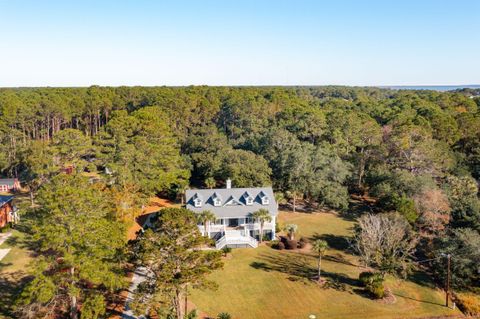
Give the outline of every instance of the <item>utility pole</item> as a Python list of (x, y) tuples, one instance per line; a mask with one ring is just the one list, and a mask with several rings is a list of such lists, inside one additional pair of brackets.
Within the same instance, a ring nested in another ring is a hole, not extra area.
[(449, 302), (450, 284), (450, 278), (451, 270), (450, 272), (451, 264), (451, 255), (449, 254), (447, 254), (447, 270), (446, 287), (446, 307), (449, 307)]

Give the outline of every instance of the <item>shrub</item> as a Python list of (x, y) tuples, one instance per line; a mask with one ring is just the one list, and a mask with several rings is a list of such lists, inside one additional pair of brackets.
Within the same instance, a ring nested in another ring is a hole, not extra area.
[(225, 247), (222, 248), (222, 251), (225, 257), (230, 253), (232, 252), (232, 248), (230, 247), (225, 246)]
[(477, 295), (472, 293), (460, 293), (456, 295), (456, 299), (458, 303), (458, 305), (464, 313), (470, 316), (476, 316), (480, 315), (480, 296)]
[(191, 310), (186, 316), (186, 319), (196, 319), (198, 318), (198, 314), (196, 309)]
[(285, 244), (285, 248), (289, 250), (292, 250), (297, 249), (298, 245), (298, 244), (297, 240), (294, 240), (286, 239)]
[(376, 299), (382, 299), (385, 295), (385, 289), (382, 283), (375, 285), (368, 288), (367, 289), (374, 297)]
[(307, 238), (303, 237), (301, 237), (299, 241), (299, 246), (300, 248), (304, 248), (307, 244), (309, 242)]
[(274, 249), (282, 250), (285, 249), (285, 244), (281, 241), (277, 240), (273, 240), (272, 242), (271, 240), (271, 247)]
[(0, 228), (0, 233), (4, 233), (8, 232), (11, 228), (11, 227), (10, 223), (8, 223), (2, 228)]
[(383, 276), (379, 273), (367, 272), (363, 272), (359, 275), (359, 279), (365, 287), (366, 288), (365, 290), (371, 294), (374, 298), (379, 299), (383, 298), (385, 295), (385, 290), (383, 284), (384, 280)]
[(221, 313), (219, 313), (217, 317), (217, 319), (231, 319), (231, 315), (229, 313), (223, 312)]
[(368, 285), (373, 274), (372, 272), (367, 271), (365, 272), (360, 273), (359, 278), (359, 279), (365, 288)]

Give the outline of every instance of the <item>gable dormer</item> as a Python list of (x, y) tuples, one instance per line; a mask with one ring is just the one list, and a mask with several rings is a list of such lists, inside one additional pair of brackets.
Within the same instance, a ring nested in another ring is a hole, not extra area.
[(222, 202), (222, 200), (220, 196), (221, 195), (219, 195), (215, 192), (211, 197), (212, 202), (215, 207), (217, 207), (221, 206)]
[(269, 205), (270, 201), (269, 197), (262, 191), (261, 191), (258, 196), (259, 197), (262, 204), (263, 205)]
[(230, 196), (226, 202), (225, 202), (224, 206), (239, 206), (243, 204), (237, 199), (233, 196)]
[(249, 206), (253, 205), (254, 199), (254, 198), (247, 190), (242, 196), (244, 201), (247, 206)]
[(196, 207), (202, 207), (203, 200), (202, 196), (197, 193), (195, 193), (195, 194), (192, 198), (192, 200), (195, 208)]

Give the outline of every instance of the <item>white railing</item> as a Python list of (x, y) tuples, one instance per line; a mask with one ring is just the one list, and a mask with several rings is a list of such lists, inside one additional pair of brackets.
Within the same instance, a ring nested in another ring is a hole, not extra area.
[(249, 246), (254, 248), (258, 247), (258, 243), (256, 239), (250, 236), (244, 234), (244, 232), (240, 230), (228, 230), (224, 233), (226, 234), (216, 242), (216, 249), (221, 249), (227, 245), (249, 245)]
[[(244, 227), (249, 230), (259, 230), (260, 228), (260, 223), (249, 223), (245, 224), (241, 224), (240, 226)], [(264, 230), (271, 230), (275, 229), (275, 225), (272, 223), (265, 223), (263, 229)]]

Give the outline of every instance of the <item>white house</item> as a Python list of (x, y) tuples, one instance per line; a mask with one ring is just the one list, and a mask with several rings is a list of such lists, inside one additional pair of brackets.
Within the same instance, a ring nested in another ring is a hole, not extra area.
[(203, 235), (207, 235), (216, 240), (216, 246), (218, 250), (226, 246), (234, 248), (239, 247), (257, 247), (260, 236), (260, 223), (252, 218), (251, 214), (260, 209), (265, 209), (269, 211), (271, 218), (271, 222), (264, 222), (263, 235), (271, 239), (275, 239), (275, 224), (278, 211), (273, 191), (271, 187), (248, 188), (231, 188), (231, 181), (228, 179), (226, 188), (220, 189), (210, 189), (186, 190), (186, 208), (196, 213), (206, 210), (211, 211), (216, 217), (216, 222), (207, 224), (207, 234), (204, 234), (204, 225), (200, 224), (198, 226)]

